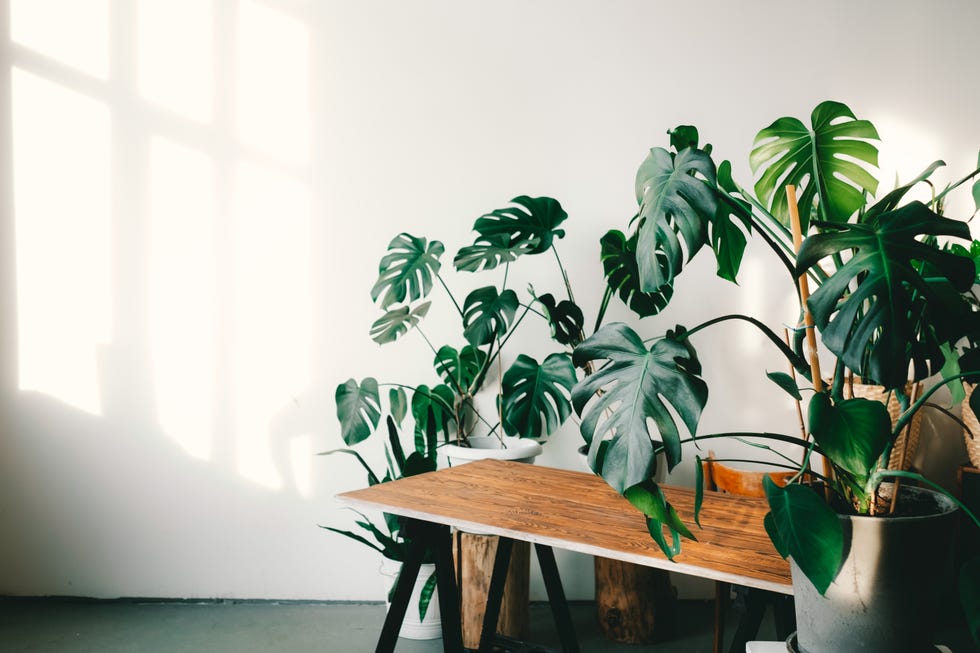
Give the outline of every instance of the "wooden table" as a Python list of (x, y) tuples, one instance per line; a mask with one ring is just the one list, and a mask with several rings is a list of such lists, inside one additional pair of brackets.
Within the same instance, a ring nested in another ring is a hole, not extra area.
[[(700, 518), (702, 529), (693, 525), (694, 490), (665, 486), (667, 498), (692, 530), (698, 541), (684, 540), (682, 551), (671, 563), (661, 552), (648, 534), (643, 516), (600, 478), (592, 474), (503, 461), (484, 460), (337, 495), (340, 501), (359, 509), (375, 509), (409, 518), (406, 528), (413, 532), (417, 560), (407, 560), (376, 651), (392, 651), (425, 546), (431, 547), (435, 554), (446, 651), (463, 651), (459, 633), (458, 602), (450, 546), (450, 527), (502, 536), (490, 589), (481, 650), (490, 650), (489, 638), (495, 629), (510, 543), (514, 540), (534, 543), (565, 651), (578, 651), (553, 555), (554, 547), (787, 594), (792, 594), (789, 566), (774, 550), (764, 530), (763, 519), (768, 509), (765, 501), (717, 493), (705, 493)], [(399, 589), (404, 596), (404, 605), (398, 605)]]

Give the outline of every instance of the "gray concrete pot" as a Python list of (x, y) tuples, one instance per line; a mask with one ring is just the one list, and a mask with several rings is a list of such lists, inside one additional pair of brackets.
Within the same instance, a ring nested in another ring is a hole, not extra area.
[[(930, 515), (886, 518), (854, 516), (840, 516), (845, 536), (844, 564), (824, 597), (820, 595), (806, 577), (792, 564), (793, 586), (796, 606), (798, 647), (801, 653), (922, 653), (935, 651), (932, 641), (936, 605), (942, 589), (952, 583), (952, 550), (956, 506), (949, 498), (931, 490), (902, 486), (898, 502), (922, 500), (933, 507)], [(890, 484), (883, 488), (883, 494), (890, 494)]]

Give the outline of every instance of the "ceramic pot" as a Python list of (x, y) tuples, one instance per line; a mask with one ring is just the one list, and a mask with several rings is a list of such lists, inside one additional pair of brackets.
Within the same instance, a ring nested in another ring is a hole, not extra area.
[(507, 460), (528, 463), (533, 463), (534, 459), (543, 452), (542, 446), (537, 442), (528, 438), (505, 437), (501, 439), (491, 436), (475, 436), (468, 438), (469, 447), (452, 444), (446, 445), (440, 449), (447, 457), (452, 466), (485, 459)]
[[(902, 486), (898, 502), (922, 500), (932, 506), (931, 513), (922, 516), (869, 517), (865, 516), (840, 516), (845, 538), (845, 557), (841, 570), (825, 595), (821, 596), (791, 560), (797, 623), (797, 640), (800, 653), (920, 653), (936, 651), (932, 641), (936, 605), (944, 587), (952, 582), (952, 549), (957, 507), (948, 497), (927, 489)], [(883, 486), (883, 494), (890, 494), (891, 483)]]
[[(422, 590), (426, 582), (435, 572), (435, 565), (427, 563), (422, 564), (411, 595), (408, 606), (399, 634), (403, 638), (417, 640), (428, 640), (441, 638), (442, 634), (441, 618), (438, 602), (438, 588), (433, 592), (424, 619), (419, 618), (419, 602)], [(400, 562), (384, 558), (380, 569), (384, 582), (385, 597), (389, 597), (402, 566)], [(390, 602), (386, 599), (386, 607), (390, 608)]]

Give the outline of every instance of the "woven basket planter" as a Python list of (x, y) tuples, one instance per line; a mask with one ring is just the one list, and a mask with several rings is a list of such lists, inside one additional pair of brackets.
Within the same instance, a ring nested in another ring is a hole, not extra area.
[(964, 384), (966, 391), (966, 397), (962, 404), (962, 420), (969, 430), (964, 430), (964, 437), (966, 447), (972, 466), (980, 468), (980, 421), (969, 405), (969, 400), (975, 387), (973, 384)]

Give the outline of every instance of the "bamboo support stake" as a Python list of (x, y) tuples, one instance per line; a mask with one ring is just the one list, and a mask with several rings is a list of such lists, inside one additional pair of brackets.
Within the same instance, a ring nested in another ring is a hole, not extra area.
[[(809, 290), (808, 278), (805, 272), (798, 277), (800, 300), (804, 316), (804, 326), (806, 330), (807, 344), (807, 352), (810, 364), (813, 388), (818, 392), (823, 392), (825, 388), (821, 374), (817, 346), (816, 336), (813, 318), (807, 304), (810, 295)], [(795, 186), (787, 184), (786, 192), (795, 252), (799, 252), (803, 239)], [(823, 468), (824, 475), (828, 478), (832, 478), (832, 468), (829, 462), (824, 457)]]
[[(809, 437), (804, 418), (801, 401), (794, 398), (798, 421), (801, 433), (801, 437), (803, 441), (808, 441)], [(793, 381), (797, 384), (796, 368), (790, 363), (790, 374)], [(788, 333), (788, 329), (784, 328), (783, 333), (784, 337), (784, 341), (788, 347), (791, 346)], [(808, 462), (807, 451), (804, 449), (801, 464)]]
[[(808, 308), (807, 304), (810, 294), (807, 274), (803, 272), (798, 279), (801, 305), (804, 313), (804, 325), (807, 337), (807, 353), (810, 361), (812, 381), (814, 388), (817, 392), (822, 392), (824, 388), (823, 380), (821, 375), (813, 317)], [(786, 189), (794, 246), (797, 254), (802, 244), (802, 232), (796, 196), (795, 186), (789, 184)]]

